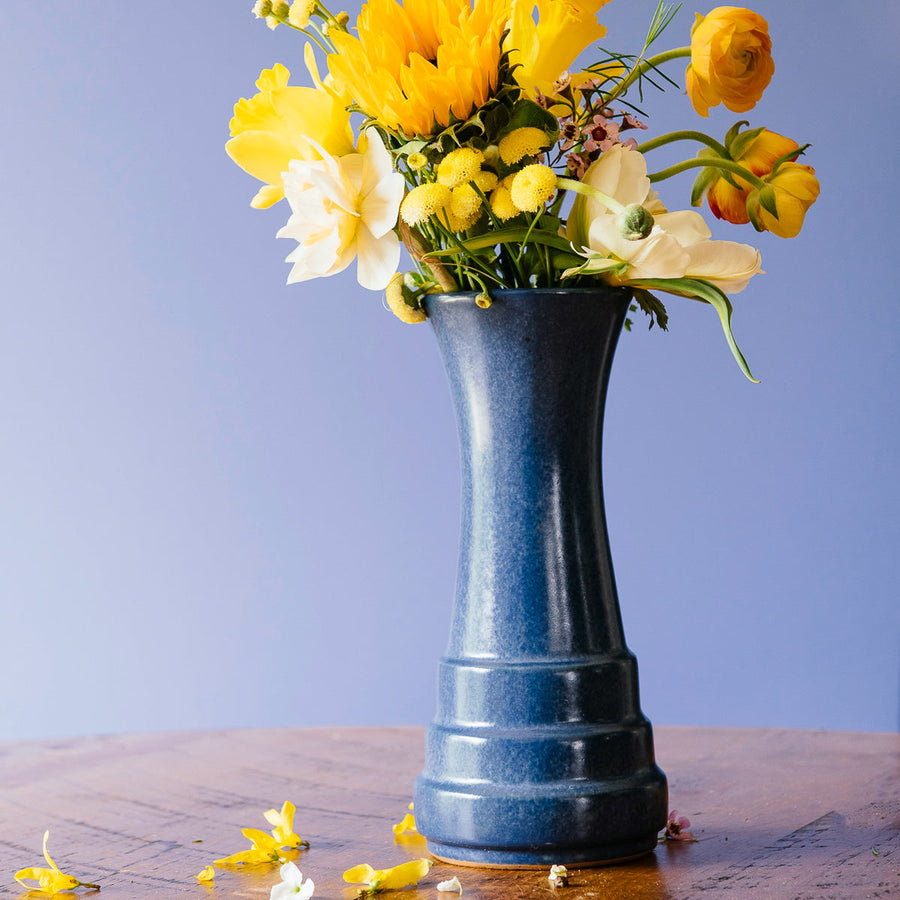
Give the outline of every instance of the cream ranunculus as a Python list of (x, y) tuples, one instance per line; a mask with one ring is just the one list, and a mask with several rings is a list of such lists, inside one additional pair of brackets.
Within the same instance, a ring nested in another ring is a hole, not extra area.
[(752, 108), (760, 99), (774, 72), (774, 63), (771, 57), (771, 41), (766, 20), (749, 9), (728, 6), (714, 8), (706, 17), (698, 14), (691, 35), (691, 61), (686, 72), (686, 88), (694, 108), (699, 115), (706, 117), (710, 108), (721, 103), (732, 112), (744, 112)]
[(650, 235), (640, 240), (628, 240), (619, 230), (618, 215), (593, 198), (578, 197), (569, 218), (568, 237), (577, 251), (589, 259), (587, 271), (604, 272), (604, 280), (614, 284), (629, 284), (658, 279), (694, 279), (708, 282), (726, 293), (737, 293), (745, 287), (752, 276), (760, 272), (760, 254), (754, 247), (734, 242), (710, 240), (711, 233), (701, 215), (693, 211), (667, 212), (651, 187), (643, 154), (616, 144), (591, 165), (583, 179), (585, 183), (607, 194), (624, 206), (643, 205), (655, 219)]
[(360, 285), (372, 290), (384, 290), (395, 271), (400, 257), (400, 241), (394, 232), (404, 189), (403, 176), (392, 170), (391, 156), (377, 132), (371, 129), (367, 132), (366, 151), (333, 158), (320, 147), (321, 161), (292, 160), (284, 178), (285, 193), (293, 214), (276, 236), (295, 239), (300, 245), (285, 258), (294, 264), (287, 283), (294, 283), (341, 272), (357, 257), (357, 277)]

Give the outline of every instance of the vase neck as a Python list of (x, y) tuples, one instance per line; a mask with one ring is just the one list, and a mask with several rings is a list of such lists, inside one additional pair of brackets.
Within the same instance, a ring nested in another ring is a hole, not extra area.
[(602, 419), (612, 359), (630, 299), (622, 290), (498, 292), (488, 310), (454, 294), (429, 299), (429, 316), (440, 347), (456, 410), (461, 456), (462, 494), (461, 544), (454, 614), (448, 657), (533, 660), (625, 652), (605, 520), (601, 472)]

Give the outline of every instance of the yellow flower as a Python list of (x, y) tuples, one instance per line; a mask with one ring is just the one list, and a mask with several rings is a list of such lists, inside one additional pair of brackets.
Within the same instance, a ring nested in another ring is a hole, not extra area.
[(431, 860), (421, 859), (404, 863), (395, 867), (383, 870), (376, 870), (367, 864), (358, 865), (344, 872), (343, 879), (349, 883), (362, 883), (366, 885), (365, 892), (372, 893), (382, 890), (399, 889), (416, 883), (427, 874), (433, 864)]
[(292, 25), (298, 28), (306, 28), (313, 13), (317, 5), (316, 0), (295, 0), (291, 3), (288, 18), (288, 22)]
[(490, 197), (491, 209), (495, 216), (502, 221), (506, 221), (520, 214), (521, 210), (513, 203), (509, 187), (501, 182), (493, 191)]
[(194, 876), (200, 883), (209, 883), (213, 881), (215, 877), (215, 871), (213, 867), (209, 865), (205, 867), (198, 873)]
[(461, 231), (471, 227), (484, 215), (484, 208), (481, 197), (475, 189), (469, 184), (463, 184), (452, 189), (450, 205), (450, 211), (459, 221), (467, 223)]
[[(586, 47), (605, 36), (607, 30), (595, 20), (597, 13), (610, 0), (513, 0), (508, 35), (503, 46), (511, 51), (510, 62), (519, 66), (514, 73), (517, 83), (532, 95), (537, 91), (549, 96), (553, 94), (553, 85)], [(588, 75), (573, 76), (572, 83), (577, 85), (593, 77)], [(533, 12), (538, 11), (538, 22), (534, 23)]]
[[(52, 894), (64, 891), (68, 891), (80, 886), (92, 889), (99, 890), (99, 885), (95, 884), (82, 882), (73, 876), (62, 873), (48, 853), (47, 846), (50, 830), (46, 830), (43, 837), (43, 854), (50, 868), (31, 867), (22, 869), (15, 873), (14, 877), (17, 882), (27, 889), (32, 890), (36, 889)], [(25, 883), (25, 880), (37, 881), (37, 886), (33, 887)]]
[(408, 807), (409, 811), (400, 822), (393, 826), (393, 833), (398, 836), (410, 832), (418, 833), (413, 813), (414, 807), (411, 802)]
[(279, 846), (292, 848), (309, 847), (309, 842), (303, 839), (293, 831), (293, 821), (295, 813), (295, 807), (293, 803), (285, 800), (280, 812), (274, 809), (270, 809), (264, 813), (265, 819), (273, 826), (272, 835), (275, 840), (279, 842)]
[(432, 216), (444, 210), (449, 206), (452, 195), (451, 189), (445, 185), (438, 183), (426, 183), (417, 186), (405, 196), (400, 207), (400, 217), (409, 225), (416, 226), (428, 220)]
[(506, 165), (514, 165), (527, 156), (533, 156), (549, 146), (550, 140), (544, 131), (535, 127), (528, 126), (515, 129), (500, 140), (498, 147), (500, 157)]
[(226, 866), (241, 865), (250, 865), (280, 861), (281, 859), (279, 842), (271, 835), (258, 829), (246, 828), (241, 832), (251, 843), (251, 847), (247, 850), (242, 851), (214, 861), (216, 865)]
[[(752, 190), (752, 186), (735, 173), (728, 172), (735, 185), (721, 175), (711, 182), (707, 191), (707, 201), (710, 209), (716, 217), (737, 224), (745, 224), (750, 221), (747, 209), (747, 199)], [(762, 177), (770, 173), (777, 160), (794, 150), (800, 150), (799, 145), (795, 141), (765, 129), (733, 158), (755, 175)]]
[(426, 156), (420, 152), (416, 151), (417, 152), (410, 153), (407, 159), (407, 163), (410, 169), (414, 171), (420, 171), (428, 165), (428, 161)]
[(254, 208), (266, 208), (284, 198), (282, 173), (288, 170), (291, 159), (310, 161), (322, 159), (321, 149), (332, 155), (341, 156), (353, 152), (353, 142), (348, 113), (335, 93), (323, 85), (313, 88), (288, 85), (289, 71), (280, 63), (263, 71), (256, 83), (259, 93), (249, 99), (241, 99), (235, 106), (230, 128), (232, 138), (226, 145), (226, 151), (233, 161), (247, 172), (265, 183), (250, 203)]
[(686, 70), (686, 88), (694, 108), (699, 115), (707, 117), (709, 108), (722, 103), (733, 112), (744, 112), (755, 106), (771, 79), (775, 67), (771, 55), (771, 41), (766, 20), (752, 10), (728, 6), (714, 8), (705, 18), (698, 13), (691, 33), (691, 61)]
[(479, 150), (468, 147), (461, 147), (450, 152), (438, 164), (436, 174), (438, 182), (451, 188), (467, 183), (475, 179), (484, 161), (484, 154)]
[(555, 173), (550, 167), (539, 164), (534, 164), (526, 166), (514, 174), (510, 190), (512, 203), (520, 210), (526, 212), (538, 212), (552, 198), (556, 191), (557, 185), (557, 177)]
[(367, 0), (357, 20), (358, 39), (343, 31), (329, 32), (337, 52), (328, 56), (329, 70), (337, 82), (345, 88), (365, 113), (389, 130), (408, 136), (429, 136), (447, 127), (454, 120), (465, 120), (490, 97), (497, 86), (501, 39), (507, 16), (508, 0), (464, 0), (405, 0), (403, 7), (395, 0)]
[(816, 200), (820, 191), (819, 183), (815, 176), (815, 171), (812, 167), (794, 162), (785, 162), (780, 165), (774, 173), (766, 179), (767, 188), (762, 189), (770, 191), (778, 215), (773, 215), (763, 204), (759, 191), (754, 191), (749, 195), (747, 207), (750, 219), (758, 231), (767, 230), (783, 238), (795, 237), (801, 230), (806, 212)]

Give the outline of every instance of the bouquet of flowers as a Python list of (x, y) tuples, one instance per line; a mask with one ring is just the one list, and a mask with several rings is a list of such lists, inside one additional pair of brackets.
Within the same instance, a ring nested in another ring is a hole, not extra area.
[[(265, 209), (286, 197), (292, 213), (277, 235), (295, 240), (288, 283), (338, 273), (356, 260), (359, 284), (385, 293), (391, 310), (406, 323), (424, 321), (423, 297), (432, 292), (475, 291), (479, 306), (490, 306), (492, 291), (503, 288), (586, 287), (598, 282), (630, 288), (637, 307), (664, 329), (668, 316), (658, 292), (688, 297), (711, 305), (718, 314), (733, 355), (747, 377), (755, 381), (732, 335), (730, 294), (738, 293), (761, 270), (759, 250), (743, 243), (715, 240), (699, 211), (668, 211), (654, 185), (688, 170), (695, 172), (690, 205), (707, 204), (714, 217), (794, 238), (820, 189), (813, 168), (796, 161), (809, 146), (741, 120), (719, 140), (693, 128), (638, 141), (646, 117), (639, 107), (647, 87), (678, 86), (668, 71), (673, 60), (686, 58), (685, 89), (694, 113), (704, 118), (718, 103), (739, 114), (755, 107), (775, 72), (766, 20), (749, 9), (722, 6), (695, 18), (688, 45), (659, 52), (657, 43), (681, 7), (659, 1), (642, 48), (630, 55), (596, 47), (597, 59), (573, 71), (577, 59), (607, 33), (596, 17), (608, 0), (367, 0), (352, 28), (347, 13), (332, 14), (320, 0), (257, 0), (252, 12), (271, 27), (293, 28), (305, 37), (304, 59), (313, 86), (291, 86), (289, 70), (279, 63), (259, 74), (257, 95), (236, 103), (226, 150), (237, 164), (264, 183), (250, 204)], [(695, 154), (657, 172), (648, 169), (653, 149), (677, 142)], [(415, 269), (397, 272), (404, 244)]]

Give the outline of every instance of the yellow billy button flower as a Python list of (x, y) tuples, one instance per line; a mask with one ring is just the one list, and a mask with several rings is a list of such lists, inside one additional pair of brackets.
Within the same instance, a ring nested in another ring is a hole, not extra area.
[(309, 842), (303, 839), (293, 831), (293, 821), (295, 813), (295, 805), (289, 801), (285, 801), (280, 812), (272, 808), (264, 813), (265, 819), (273, 826), (272, 835), (281, 847), (297, 848), (309, 846)]
[(714, 9), (704, 17), (698, 13), (691, 34), (691, 61), (686, 70), (686, 89), (694, 108), (699, 115), (707, 117), (709, 108), (722, 103), (733, 112), (745, 112), (756, 105), (771, 80), (775, 67), (771, 55), (771, 41), (766, 20), (752, 10), (729, 6), (722, 6)]
[(450, 205), (450, 211), (452, 215), (458, 222), (465, 223), (464, 228), (456, 230), (464, 230), (473, 226), (484, 215), (484, 208), (482, 198), (470, 184), (462, 184), (452, 189)]
[(409, 225), (414, 227), (425, 222), (432, 216), (445, 210), (450, 204), (452, 193), (450, 188), (440, 183), (428, 183), (419, 185), (409, 192), (403, 200), (400, 207), (400, 217)]
[(215, 871), (213, 866), (209, 865), (205, 867), (198, 873), (194, 877), (201, 883), (208, 883), (213, 882), (215, 875)]
[(527, 156), (533, 156), (549, 146), (551, 140), (544, 131), (536, 127), (526, 126), (514, 130), (500, 140), (498, 147), (500, 157), (505, 164), (512, 166)]
[(384, 870), (376, 870), (367, 864), (358, 865), (344, 872), (343, 879), (349, 883), (361, 883), (367, 886), (360, 889), (360, 894), (399, 889), (411, 884), (415, 884), (428, 873), (433, 864), (431, 860), (425, 859), (412, 861)]
[[(747, 207), (750, 220), (758, 231), (766, 230), (783, 238), (795, 237), (801, 230), (806, 212), (816, 200), (821, 189), (812, 167), (789, 161), (781, 164), (766, 180), (767, 184), (765, 188), (753, 191), (748, 198)], [(765, 207), (767, 201), (775, 208), (777, 215)], [(764, 191), (768, 193), (768, 199), (762, 195)]]
[(540, 164), (533, 164), (524, 167), (514, 175), (510, 189), (510, 194), (512, 202), (518, 210), (525, 212), (538, 212), (555, 195), (557, 187), (557, 177), (554, 171), (548, 166)]
[[(101, 887), (97, 884), (83, 882), (72, 876), (63, 873), (49, 855), (47, 848), (49, 829), (43, 835), (43, 855), (50, 868), (31, 867), (22, 869), (15, 873), (14, 877), (16, 881), (28, 890), (39, 890), (51, 894), (72, 890), (80, 886), (98, 891)], [(24, 882), (33, 881), (37, 882), (36, 886), (32, 886)]]
[(510, 190), (508, 185), (501, 183), (492, 192), (490, 198), (491, 208), (494, 215), (501, 221), (507, 221), (519, 215), (521, 211), (513, 202)]
[(438, 182), (451, 188), (467, 183), (475, 179), (479, 172), (484, 161), (484, 154), (480, 151), (466, 146), (452, 151), (443, 158), (438, 165), (436, 174)]
[(235, 105), (230, 127), (232, 138), (226, 145), (226, 151), (235, 163), (251, 175), (265, 183), (250, 203), (254, 208), (267, 208), (285, 197), (282, 173), (288, 170), (291, 160), (313, 161), (323, 159), (323, 152), (335, 156), (342, 156), (353, 152), (353, 137), (345, 105), (334, 91), (323, 85), (313, 88), (288, 85), (290, 73), (283, 65), (277, 64), (271, 69), (263, 70), (256, 84), (260, 92), (249, 99), (242, 99)]

